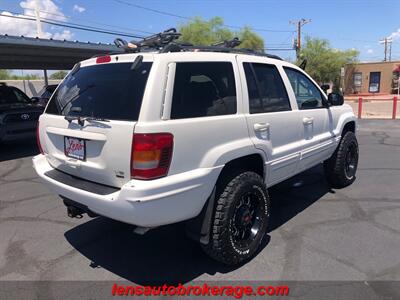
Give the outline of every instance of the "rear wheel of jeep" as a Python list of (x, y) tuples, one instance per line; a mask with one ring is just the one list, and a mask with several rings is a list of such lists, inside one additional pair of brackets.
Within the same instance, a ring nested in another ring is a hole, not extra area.
[(358, 143), (355, 134), (350, 131), (345, 133), (340, 142), (338, 147), (334, 153), (331, 158), (324, 162), (324, 166), (326, 177), (329, 183), (335, 188), (342, 188), (347, 186), (354, 182), (358, 164), (359, 151), (358, 147)]
[(256, 173), (248, 171), (239, 174), (223, 186), (219, 186), (220, 192), (219, 196), (216, 200), (216, 205), (211, 225), (210, 240), (207, 245), (202, 245), (205, 252), (213, 258), (225, 264), (232, 265), (236, 265), (251, 258), (257, 251), (267, 231), (270, 207), (270, 203), (268, 193), (262, 178)]

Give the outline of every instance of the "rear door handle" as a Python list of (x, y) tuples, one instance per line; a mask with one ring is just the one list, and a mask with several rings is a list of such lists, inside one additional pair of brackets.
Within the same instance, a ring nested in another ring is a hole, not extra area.
[(257, 131), (267, 131), (269, 129), (270, 125), (269, 123), (255, 123), (254, 126), (254, 130)]
[(304, 117), (303, 119), (303, 123), (304, 125), (308, 125), (313, 124), (314, 118), (312, 117)]

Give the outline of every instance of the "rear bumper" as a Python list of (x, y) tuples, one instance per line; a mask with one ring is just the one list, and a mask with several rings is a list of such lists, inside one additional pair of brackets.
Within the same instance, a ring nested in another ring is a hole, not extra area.
[(154, 227), (174, 223), (192, 218), (199, 214), (207, 199), (211, 193), (220, 172), (223, 166), (211, 168), (203, 168), (150, 181), (132, 180), (128, 182), (120, 189), (108, 194), (101, 194), (90, 192), (80, 188), (59, 181), (45, 174), (55, 169), (47, 162), (45, 155), (40, 155), (33, 157), (33, 164), (34, 168), (43, 181), (56, 193), (86, 206), (92, 211), (98, 214), (127, 223), (145, 227)]

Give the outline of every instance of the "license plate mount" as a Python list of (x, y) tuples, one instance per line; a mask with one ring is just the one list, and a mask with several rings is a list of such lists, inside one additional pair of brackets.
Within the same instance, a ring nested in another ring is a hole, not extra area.
[(64, 152), (67, 157), (73, 158), (79, 160), (83, 160), (83, 162), (86, 158), (86, 140), (78, 138), (65, 136), (64, 139)]

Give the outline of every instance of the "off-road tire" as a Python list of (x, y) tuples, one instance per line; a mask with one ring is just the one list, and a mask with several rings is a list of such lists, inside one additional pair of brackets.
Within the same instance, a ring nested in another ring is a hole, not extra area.
[[(237, 265), (251, 258), (257, 251), (267, 231), (270, 208), (270, 202), (268, 192), (261, 176), (254, 172), (244, 171), (233, 178), (222, 183), (216, 188), (221, 192), (215, 196), (217, 197), (210, 230), (210, 242), (206, 245), (202, 245), (203, 250), (212, 258), (227, 265)], [(232, 231), (232, 226), (233, 218), (236, 218), (237, 205), (245, 197), (254, 192), (255, 202), (261, 204), (257, 213), (259, 228), (253, 239), (250, 239), (250, 246), (246, 249), (236, 247)]]
[[(358, 164), (358, 158), (359, 154), (358, 143), (356, 137), (354, 133), (350, 131), (345, 133), (333, 155), (329, 159), (324, 162), (324, 168), (326, 177), (331, 186), (335, 188), (343, 188), (353, 183), (356, 178), (356, 172)], [(346, 161), (348, 158), (350, 146), (351, 148), (352, 146), (355, 152), (355, 157), (354, 166), (350, 176), (346, 170)]]

